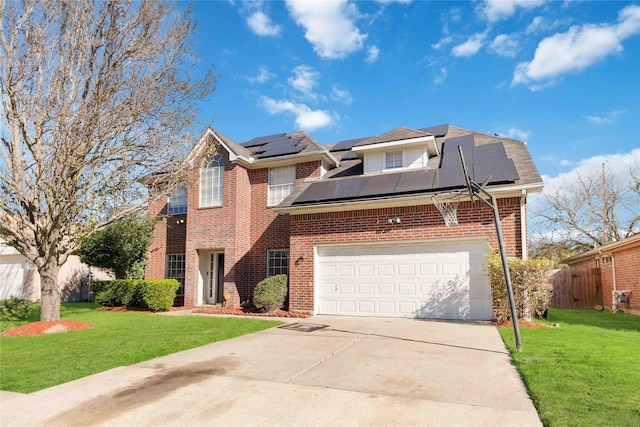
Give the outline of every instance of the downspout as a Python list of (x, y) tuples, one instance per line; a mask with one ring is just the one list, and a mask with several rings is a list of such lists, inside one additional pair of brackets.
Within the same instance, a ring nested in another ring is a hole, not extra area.
[(616, 273), (615, 266), (615, 259), (612, 251), (611, 255), (612, 273), (613, 286), (613, 290), (616, 291), (617, 289)]
[(527, 261), (528, 257), (528, 251), (527, 220), (526, 203), (527, 193), (526, 189), (522, 189), (522, 194), (520, 200), (521, 231), (522, 251), (522, 259)]

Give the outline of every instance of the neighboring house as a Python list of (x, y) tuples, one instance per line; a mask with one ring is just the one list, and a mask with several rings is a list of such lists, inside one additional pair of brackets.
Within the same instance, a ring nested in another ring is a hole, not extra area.
[[(600, 280), (602, 288), (602, 297), (605, 308), (615, 311), (619, 309), (640, 314), (640, 233), (625, 239), (593, 249), (567, 259), (562, 262), (568, 264), (572, 274), (583, 268), (596, 268), (600, 270)], [(626, 301), (621, 303), (621, 297)]]
[(508, 257), (527, 257), (526, 201), (528, 193), (541, 191), (543, 183), (524, 142), (480, 133), (446, 125), (420, 129), (398, 128), (381, 135), (322, 146), (303, 131), (264, 136), (239, 144), (209, 127), (188, 156), (192, 166), (186, 188), (149, 207), (150, 215), (165, 214), (165, 219), (157, 225), (146, 268), (146, 278), (175, 277), (183, 284), (175, 304), (188, 306), (222, 303), (226, 293), (230, 298), (227, 304), (234, 306), (252, 298), (255, 285), (268, 276), (283, 273), (289, 274), (288, 309), (318, 314), (491, 320), (492, 306), (490, 287), (484, 269), (486, 252), (499, 249), (492, 211), (479, 202), (461, 201), (457, 210), (459, 227), (446, 227), (431, 198), (434, 193), (466, 189), (457, 147), (462, 146), (472, 177), (478, 182), (488, 181), (488, 187), (498, 201)]
[[(5, 244), (4, 240), (0, 239), (0, 301), (13, 297), (36, 301), (40, 299), (40, 277), (35, 266), (12, 247)], [(113, 276), (98, 269), (91, 269), (80, 261), (79, 256), (71, 255), (65, 264), (60, 268), (58, 279), (63, 301), (85, 301), (89, 299), (89, 280), (109, 279)], [(89, 276), (91, 270), (91, 278)]]

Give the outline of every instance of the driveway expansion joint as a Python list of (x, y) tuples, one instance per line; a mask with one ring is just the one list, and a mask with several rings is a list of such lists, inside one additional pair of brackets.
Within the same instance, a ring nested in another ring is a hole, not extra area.
[(390, 323), (397, 319), (390, 318), (383, 323), (367, 332), (359, 333), (357, 337), (342, 347), (332, 352), (323, 358), (314, 363), (313, 363), (304, 369), (291, 376), (291, 377), (284, 381), (284, 384), (287, 384), (296, 378), (304, 374), (319, 365), (323, 363), (332, 357), (352, 346), (359, 342), (365, 338), (375, 334), (379, 330)]

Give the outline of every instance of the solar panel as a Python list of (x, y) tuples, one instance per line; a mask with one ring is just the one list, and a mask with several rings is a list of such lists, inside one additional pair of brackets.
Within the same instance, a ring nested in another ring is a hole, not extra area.
[(239, 145), (245, 146), (245, 148), (258, 146), (263, 145), (269, 142), (276, 141), (284, 138), (288, 138), (287, 134), (283, 133), (279, 133), (281, 134), (276, 134), (272, 135), (257, 137), (245, 142)]
[(433, 189), (434, 180), (436, 173), (437, 172), (432, 169), (427, 170), (421, 170), (413, 172), (402, 173), (394, 191), (397, 193), (414, 192), (416, 191)]
[(258, 157), (259, 159), (270, 157), (279, 156), (283, 155), (296, 154), (303, 150), (307, 146), (306, 145), (292, 146), (283, 146), (271, 149), (267, 151), (260, 153)]
[(367, 138), (360, 138), (341, 141), (339, 142), (330, 149), (330, 152), (344, 151), (349, 150), (356, 144), (367, 139), (370, 139), (370, 137), (365, 137)]
[(433, 126), (429, 127), (420, 129), (418, 130), (431, 134), (436, 137), (444, 137), (448, 132), (449, 125), (448, 124), (444, 124), (442, 125)]
[(371, 176), (363, 187), (358, 196), (366, 196), (384, 194), (389, 194), (393, 193), (400, 178), (400, 174), (395, 173), (393, 174), (386, 174)]
[(478, 163), (471, 166), (473, 171), (472, 173), (474, 181), (481, 183), (485, 181), (489, 177), (491, 177), (489, 183), (509, 182), (520, 179), (512, 159), (502, 159), (504, 160), (494, 161), (487, 163)]
[(327, 181), (315, 182), (309, 185), (296, 199), (293, 203), (294, 204), (316, 202), (327, 200), (328, 195), (332, 196), (335, 192), (335, 188), (338, 181), (332, 180), (334, 181)]
[(435, 175), (433, 189), (446, 189), (458, 187), (462, 187), (466, 186), (466, 182), (462, 170), (461, 165), (457, 167), (451, 167), (441, 168), (437, 170)]
[(343, 156), (341, 160), (353, 160), (358, 159), (358, 157), (354, 152), (350, 151)]

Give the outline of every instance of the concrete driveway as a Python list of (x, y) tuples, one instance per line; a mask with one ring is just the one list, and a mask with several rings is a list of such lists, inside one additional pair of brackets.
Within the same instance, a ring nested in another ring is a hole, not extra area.
[(93, 425), (128, 426), (164, 425), (187, 426), (269, 426), (377, 426), (541, 426), (537, 414), (495, 328), (491, 325), (382, 318), (359, 318), (316, 316), (260, 332), (112, 370), (27, 395), (13, 395), (2, 401), (0, 419), (1, 426), (84, 426)]

